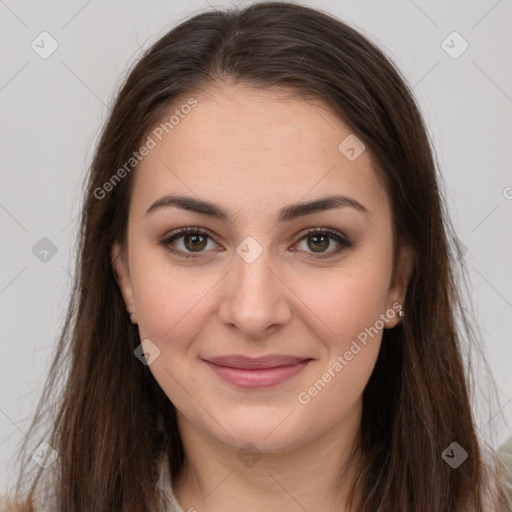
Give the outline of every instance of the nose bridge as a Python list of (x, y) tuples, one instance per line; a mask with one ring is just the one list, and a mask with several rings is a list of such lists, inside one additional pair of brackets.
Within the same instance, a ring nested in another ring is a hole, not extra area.
[(270, 252), (266, 249), (258, 249), (252, 241), (248, 241), (246, 246), (243, 241), (239, 246), (233, 260), (234, 268), (230, 275), (226, 292), (223, 297), (220, 313), (221, 320), (226, 324), (236, 325), (246, 336), (257, 336), (261, 334), (269, 327), (273, 325), (286, 322), (291, 315), (286, 292), (287, 288), (280, 281), (272, 264)]

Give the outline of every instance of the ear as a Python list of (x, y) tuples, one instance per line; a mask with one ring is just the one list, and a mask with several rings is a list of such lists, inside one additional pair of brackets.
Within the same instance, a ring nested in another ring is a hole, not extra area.
[[(403, 308), (407, 290), (414, 266), (414, 254), (412, 248), (406, 244), (402, 244), (399, 248), (394, 278), (388, 292), (387, 305), (387, 309), (395, 312), (392, 318), (386, 322), (385, 328), (391, 328), (395, 326), (399, 323), (400, 319), (397, 314), (399, 310)], [(404, 308), (405, 315), (408, 312)]]
[(116, 242), (112, 247), (111, 256), (111, 261), (114, 271), (115, 276), (126, 306), (128, 312), (134, 312), (130, 316), (132, 323), (136, 324), (136, 309), (133, 290), (129, 270), (126, 252), (123, 249), (120, 244)]

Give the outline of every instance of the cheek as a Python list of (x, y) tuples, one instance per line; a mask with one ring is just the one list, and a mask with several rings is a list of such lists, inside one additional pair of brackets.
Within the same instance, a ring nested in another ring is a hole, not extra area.
[(140, 340), (150, 339), (158, 349), (158, 356), (150, 366), (150, 370), (158, 384), (176, 407), (187, 412), (187, 416), (199, 418), (198, 412), (190, 399), (189, 390), (199, 388), (201, 384), (198, 376), (190, 368), (189, 363), (191, 342), (202, 332), (206, 320), (212, 313), (206, 310), (212, 299), (218, 278), (210, 272), (198, 273), (186, 268), (175, 266), (161, 257), (156, 259), (150, 253), (145, 260), (142, 250), (139, 255), (133, 254), (132, 279), (136, 300), (137, 315)]
[[(367, 264), (337, 271), (316, 280), (314, 286), (304, 287), (300, 292), (308, 306), (319, 320), (318, 324), (323, 330), (322, 339), (327, 340), (329, 346), (334, 350), (345, 350), (348, 344), (367, 328), (371, 328), (385, 311), (387, 300), (387, 295), (389, 268), (376, 262)], [(382, 328), (379, 321), (378, 327)]]
[(157, 250), (133, 250), (130, 264), (132, 281), (135, 295), (138, 322), (141, 339), (148, 338), (153, 340), (165, 350), (178, 350), (197, 333), (200, 331), (208, 315), (206, 308), (215, 294), (220, 276), (215, 271), (175, 265)]
[[(371, 375), (379, 352), (384, 324), (381, 315), (386, 315), (388, 279), (390, 271), (390, 262), (383, 258), (368, 258), (324, 278), (317, 280), (317, 286), (309, 288), (308, 305), (314, 313), (315, 325), (309, 327), (314, 331), (315, 337), (323, 343), (325, 355), (320, 362), (313, 378), (307, 384), (305, 400), (309, 399), (316, 404), (311, 410), (318, 408), (318, 414), (329, 415), (329, 411), (348, 410), (362, 393)], [(306, 293), (305, 288), (301, 293)]]
[(313, 297), (314, 313), (323, 320), (315, 322), (316, 327), (311, 327), (315, 332), (315, 337), (324, 344), (324, 355), (308, 380), (304, 384), (296, 398), (303, 413), (309, 417), (333, 424), (350, 412), (359, 401), (371, 375), (378, 357), (384, 324), (379, 315), (385, 314), (386, 282), (380, 283), (376, 281), (376, 275), (381, 271), (376, 267), (374, 272), (346, 274), (328, 287), (324, 288), (324, 294), (318, 294)]
[[(294, 292), (286, 300), (294, 303), (295, 314), (301, 316), (296, 320), (305, 322), (322, 339), (341, 350), (364, 329), (372, 326), (384, 310), (389, 272), (388, 263), (384, 258), (369, 258), (363, 253), (344, 266), (334, 269), (306, 273), (296, 272), (281, 276)], [(191, 339), (195, 332), (200, 332), (202, 326), (220, 305), (214, 303), (221, 290), (225, 268), (221, 269), (206, 266), (178, 265), (153, 248), (134, 248), (130, 263), (131, 275), (136, 301), (137, 315), (141, 337), (164, 341), (172, 338), (175, 345), (180, 345), (179, 340)]]

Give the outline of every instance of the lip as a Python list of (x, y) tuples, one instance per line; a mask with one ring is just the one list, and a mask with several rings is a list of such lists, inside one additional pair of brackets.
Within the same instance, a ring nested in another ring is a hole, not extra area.
[(249, 358), (245, 356), (233, 355), (219, 357), (206, 359), (202, 360), (223, 380), (242, 388), (249, 389), (265, 388), (275, 386), (293, 377), (303, 370), (312, 360), (311, 358), (305, 358), (283, 355), (275, 355), (257, 358)]

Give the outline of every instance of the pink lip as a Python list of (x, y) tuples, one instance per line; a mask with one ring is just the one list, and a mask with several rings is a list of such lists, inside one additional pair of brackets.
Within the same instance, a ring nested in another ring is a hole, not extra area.
[(260, 358), (250, 358), (235, 355), (208, 359), (204, 361), (216, 374), (224, 380), (232, 384), (248, 389), (254, 389), (274, 386), (287, 380), (297, 374), (312, 360), (290, 356), (271, 356)]

